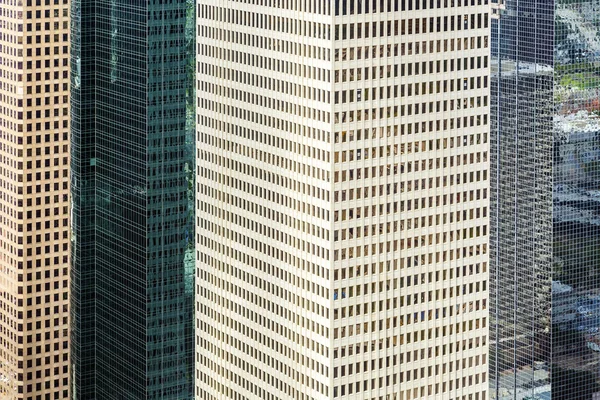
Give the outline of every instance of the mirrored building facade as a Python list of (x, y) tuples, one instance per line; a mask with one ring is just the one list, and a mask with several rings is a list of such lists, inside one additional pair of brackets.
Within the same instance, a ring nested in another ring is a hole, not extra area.
[(164, 1), (77, 1), (72, 2), (72, 200), (72, 347), (72, 399), (192, 399), (193, 351), (193, 127), (188, 117), (193, 111), (193, 32), (194, 5), (183, 0)]
[(592, 399), (600, 395), (600, 199), (600, 91), (600, 5), (597, 1), (533, 0), (528, 2), (508, 1), (493, 5), (497, 10), (492, 23), (492, 172), (490, 303), (490, 399)]

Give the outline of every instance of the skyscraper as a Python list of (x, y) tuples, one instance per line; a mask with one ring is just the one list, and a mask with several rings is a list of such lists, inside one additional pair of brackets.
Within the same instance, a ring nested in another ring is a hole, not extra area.
[(598, 213), (600, 189), (600, 124), (599, 113), (600, 61), (598, 5), (597, 1), (541, 0), (522, 2), (507, 0), (493, 7), (499, 9), (492, 24), (492, 166), (490, 354), (490, 399), (533, 398), (567, 400), (575, 399), (590, 400), (600, 395), (600, 338), (597, 333), (600, 326), (600, 279), (598, 275), (600, 236)]
[(193, 114), (193, 33), (194, 6), (184, 1), (77, 1), (72, 2), (72, 219), (72, 399), (190, 399), (193, 391), (193, 190)]
[(68, 397), (69, 355), (69, 297), (69, 212), (69, 109), (68, 105), (69, 77), (69, 5), (67, 1), (44, 2), (0, 0), (0, 370), (0, 399), (63, 399)]
[(197, 222), (196, 313), (196, 397), (204, 399), (415, 399), (419, 398), (486, 399), (488, 394), (488, 303), (489, 3), (479, 0), (328, 1), (266, 0), (230, 1), (200, 0), (198, 8)]

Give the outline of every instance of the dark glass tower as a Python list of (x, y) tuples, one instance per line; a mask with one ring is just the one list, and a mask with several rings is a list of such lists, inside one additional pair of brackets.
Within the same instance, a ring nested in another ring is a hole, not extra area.
[(507, 0), (500, 5), (501, 11), (492, 26), (492, 181), (490, 298), (490, 365), (491, 399), (520, 399), (591, 400), (600, 394), (600, 174), (600, 5), (594, 0)]
[(72, 5), (72, 241), (72, 399), (193, 399), (193, 139), (193, 47), (194, 5), (185, 1), (73, 0)]

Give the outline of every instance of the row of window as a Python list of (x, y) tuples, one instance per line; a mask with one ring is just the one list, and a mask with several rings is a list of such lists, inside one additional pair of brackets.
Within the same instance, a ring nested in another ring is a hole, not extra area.
[(334, 40), (355, 40), (382, 37), (400, 36), (405, 39), (407, 35), (418, 34), (437, 33), (474, 29), (488, 28), (488, 13), (479, 13), (477, 14), (472, 14), (445, 16), (411, 19), (397, 19), (385, 21), (361, 22), (355, 22), (347, 24), (336, 24), (334, 27)]
[(379, 13), (403, 11), (423, 10), (430, 9), (435, 10), (452, 7), (465, 7), (486, 4), (488, 4), (488, 0), (397, 0), (335, 0), (335, 15), (349, 15), (375, 13)]
[[(232, 206), (233, 213), (226, 216), (234, 216), (236, 208), (239, 212), (247, 215), (254, 214), (256, 219), (264, 219), (268, 220), (272, 227), (285, 230), (287, 232), (294, 230), (296, 235), (306, 233), (325, 240), (329, 240), (329, 231), (315, 224), (314, 220), (309, 224), (301, 219), (293, 217), (285, 213), (273, 209), (272, 207), (260, 204), (225, 192), (210, 188), (205, 187), (198, 193), (225, 201)], [(296, 210), (322, 220), (322, 225), (326, 225), (329, 215), (329, 211), (314, 205), (309, 205), (305, 203), (295, 202), (299, 207), (301, 203), (303, 208)], [(212, 230), (228, 238), (238, 237), (239, 233), (225, 228), (217, 228), (212, 222), (204, 220), (198, 220), (199, 226)], [(287, 243), (291, 243), (291, 236), (276, 229), (273, 239)], [(292, 199), (286, 198), (286, 203)]]
[[(278, 15), (270, 15), (262, 13), (251, 12), (247, 12), (239, 10), (233, 10), (237, 18), (241, 18), (247, 26), (253, 30), (263, 29), (276, 31), (278, 35), (282, 33), (296, 36), (327, 40), (331, 38), (331, 32), (329, 24), (282, 17)], [(261, 49), (282, 49), (281, 41), (275, 37), (267, 37), (270, 36), (276, 36), (263, 31), (263, 35), (254, 35), (236, 30), (224, 29), (222, 25), (217, 27), (204, 25), (199, 25), (198, 30), (199, 36), (211, 39), (225, 41), (228, 43), (257, 47)], [(284, 46), (288, 49), (292, 48), (296, 50), (285, 50), (286, 53), (297, 56), (301, 55), (297, 50), (301, 48), (294, 42), (287, 42), (290, 44)], [(211, 24), (215, 21), (207, 21)]]

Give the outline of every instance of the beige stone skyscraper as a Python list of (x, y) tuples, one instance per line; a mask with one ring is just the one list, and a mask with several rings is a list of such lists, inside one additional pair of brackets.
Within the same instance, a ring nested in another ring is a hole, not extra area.
[(68, 349), (69, 225), (68, 221), (69, 187), (69, 109), (68, 100), (69, 78), (69, 5), (67, 0), (0, 0), (0, 342), (0, 399), (68, 399)]
[(483, 400), (487, 398), (488, 295), (489, 5), (483, 0), (200, 0), (198, 5), (197, 246), (196, 294), (197, 336), (196, 397), (203, 399), (359, 399), (388, 400), (435, 399)]

